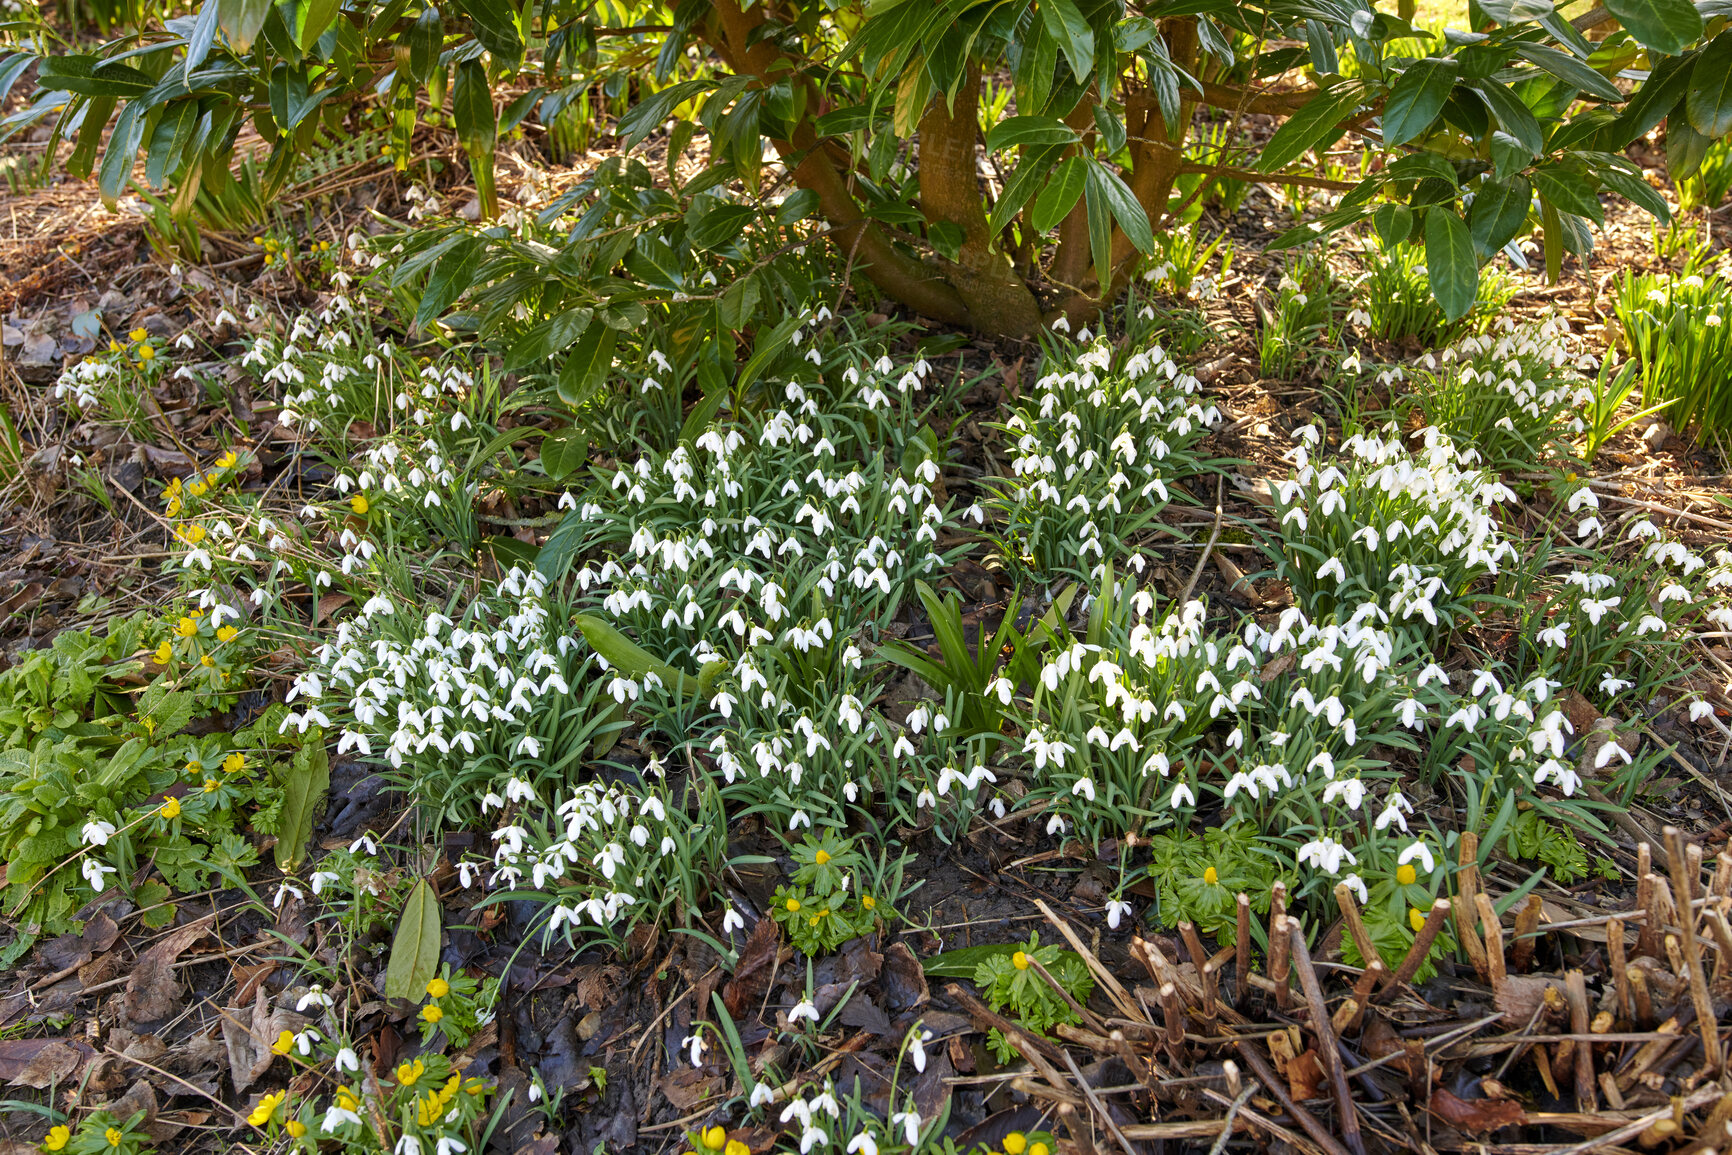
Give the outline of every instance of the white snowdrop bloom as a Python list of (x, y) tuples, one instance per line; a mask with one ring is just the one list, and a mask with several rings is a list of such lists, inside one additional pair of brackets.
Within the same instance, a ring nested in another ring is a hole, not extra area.
[(1406, 864), (1416, 859), (1420, 860), (1423, 864), (1424, 871), (1429, 874), (1435, 870), (1435, 863), (1431, 852), (1423, 840), (1416, 840), (1403, 849), (1398, 859), (1398, 864)]
[(81, 872), (86, 882), (91, 888), (99, 893), (105, 889), (104, 876), (110, 873), (118, 873), (117, 868), (106, 865), (91, 857), (85, 857), (81, 864)]
[(1712, 716), (1715, 712), (1712, 704), (1706, 701), (1697, 700), (1689, 705), (1689, 717), (1692, 722), (1700, 721), (1702, 718)]
[(95, 819), (86, 823), (82, 829), (81, 839), (84, 844), (98, 847), (106, 845), (110, 837), (118, 831), (113, 824), (101, 819)]
[(1188, 783), (1180, 782), (1175, 787), (1169, 801), (1169, 808), (1175, 810), (1182, 806), (1195, 807), (1197, 803), (1194, 793)]
[(1368, 888), (1364, 882), (1357, 873), (1350, 873), (1341, 878), (1341, 883), (1347, 886), (1357, 897), (1361, 904), (1369, 904)]
[(814, 1004), (808, 1000), (802, 1000), (794, 1006), (788, 1014), (789, 1025), (795, 1025), (803, 1019), (808, 1020), (815, 1024), (819, 1021), (819, 1014)]
[(708, 1049), (708, 1045), (703, 1039), (701, 1033), (695, 1033), (684, 1038), (681, 1044), (682, 1048), (689, 1049), (690, 1060), (693, 1067), (702, 1067), (702, 1055)]
[(1298, 862), (1309, 865), (1333, 875), (1339, 873), (1341, 862), (1357, 865), (1357, 859), (1348, 848), (1326, 836), (1307, 843), (1300, 848), (1297, 857)]
[(1129, 902), (1118, 899), (1108, 900), (1105, 909), (1106, 917), (1109, 929), (1117, 930), (1123, 917), (1134, 914), (1134, 908)]

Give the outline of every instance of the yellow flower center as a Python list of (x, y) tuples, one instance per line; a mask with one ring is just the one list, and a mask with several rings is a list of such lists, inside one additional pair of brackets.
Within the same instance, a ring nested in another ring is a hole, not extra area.
[(1024, 970), (1028, 969), (1030, 962), (1028, 955), (1023, 950), (1016, 950), (1012, 956), (1012, 962), (1014, 967), (1019, 970)]
[(824, 849), (820, 849), (816, 852), (814, 861), (816, 865), (822, 866), (831, 861), (831, 857)]
[(1205, 869), (1203, 876), (1203, 881), (1209, 885), (1217, 885), (1219, 881), (1218, 873), (1215, 867), (1210, 866)]
[(1398, 883), (1405, 886), (1414, 884), (1417, 879), (1417, 870), (1410, 864), (1400, 864), (1397, 869), (1395, 877)]
[(799, 911), (801, 905), (798, 899), (791, 897), (786, 900), (785, 905), (786, 910), (790, 913), (795, 913)]

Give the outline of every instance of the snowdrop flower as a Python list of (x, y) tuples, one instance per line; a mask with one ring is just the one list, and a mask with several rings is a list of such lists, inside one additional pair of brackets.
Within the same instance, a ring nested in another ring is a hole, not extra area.
[(917, 1072), (923, 1073), (926, 1066), (927, 1058), (923, 1043), (934, 1037), (931, 1031), (922, 1029), (917, 1023), (915, 1027), (908, 1036), (908, 1050)]
[(1707, 701), (1698, 700), (1692, 703), (1689, 708), (1689, 717), (1692, 722), (1700, 721), (1703, 717), (1708, 717), (1714, 714), (1714, 707)]
[(82, 841), (87, 845), (100, 847), (106, 845), (110, 836), (116, 833), (117, 829), (114, 825), (104, 820), (97, 819), (87, 822), (84, 826), (81, 833)]
[(863, 1130), (851, 1140), (846, 1149), (848, 1155), (878, 1155), (878, 1146), (869, 1131)]
[(83, 861), (81, 868), (82, 875), (93, 890), (100, 892), (106, 887), (102, 879), (106, 873), (118, 873), (117, 868), (105, 865), (92, 858), (87, 857)]
[(328, 1009), (334, 1005), (334, 1001), (330, 995), (326, 993), (321, 985), (313, 983), (299, 1000), (296, 1007), (297, 1012), (304, 1012), (310, 1006), (320, 1006)]
[(461, 1155), (468, 1150), (467, 1145), (457, 1138), (446, 1135), (441, 1135), (436, 1144), (436, 1155)]
[(1338, 874), (1343, 859), (1350, 864), (1357, 865), (1357, 859), (1345, 846), (1326, 836), (1305, 844), (1298, 853), (1297, 860), (1303, 864), (1309, 864), (1330, 874)]
[[(918, 1144), (920, 1136), (921, 1118), (914, 1109), (894, 1114), (891, 1121), (893, 1126), (898, 1126), (903, 1128), (906, 1144), (912, 1148)], [(1062, 316), (1058, 321), (1063, 321)]]
[(1404, 865), (1417, 858), (1422, 862), (1426, 873), (1434, 872), (1435, 866), (1434, 859), (1429, 849), (1422, 840), (1417, 840), (1404, 849), (1399, 856), (1398, 863)]
[(344, 1045), (334, 1057), (334, 1067), (339, 1071), (359, 1072), (359, 1062), (357, 1053), (350, 1047)]
[(1169, 808), (1175, 810), (1182, 806), (1196, 807), (1196, 798), (1190, 786), (1186, 783), (1180, 782), (1175, 787), (1169, 801)]
[(702, 1066), (702, 1057), (708, 1045), (699, 1033), (695, 1033), (684, 1038), (681, 1044), (682, 1048), (689, 1048), (691, 1064), (694, 1068)]
[(723, 935), (729, 935), (735, 930), (744, 930), (745, 922), (743, 918), (730, 904), (726, 909), (722, 921), (721, 927)]
[(808, 1019), (815, 1024), (819, 1021), (819, 1014), (814, 1004), (808, 1000), (803, 999), (789, 1012), (788, 1017), (790, 1025), (796, 1024), (803, 1019)]
[(775, 1092), (768, 1084), (760, 1082), (754, 1085), (749, 1100), (749, 1107), (754, 1110), (773, 1102), (775, 1098)]
[(405, 1132), (398, 1140), (394, 1148), (394, 1155), (422, 1155), (422, 1147), (418, 1137)]
[(1357, 896), (1361, 905), (1369, 902), (1368, 890), (1366, 885), (1357, 873), (1350, 873), (1341, 879), (1341, 883), (1349, 887)]
[(1123, 917), (1134, 913), (1134, 909), (1129, 902), (1117, 899), (1107, 901), (1105, 909), (1107, 922), (1110, 929), (1117, 930)]

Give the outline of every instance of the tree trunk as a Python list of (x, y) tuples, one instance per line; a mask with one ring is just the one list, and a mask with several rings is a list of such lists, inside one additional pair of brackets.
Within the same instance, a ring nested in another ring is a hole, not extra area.
[[(849, 187), (849, 181), (824, 152), (808, 121), (795, 128), (791, 139), (771, 141), (780, 156), (791, 165), (794, 183), (817, 193), (822, 212), (832, 226), (834, 243), (881, 291), (921, 313), (951, 325), (973, 324), (969, 308), (942, 272), (897, 248), (878, 224), (866, 218)], [(733, 70), (768, 80), (781, 53), (768, 39), (751, 42), (752, 33), (766, 20), (762, 6), (755, 3), (743, 9), (736, 0), (712, 0), (709, 39)], [(816, 93), (808, 89), (809, 108), (815, 103)]]
[(950, 109), (939, 93), (926, 110), (919, 125), (918, 155), (921, 208), (930, 225), (947, 221), (961, 228), (964, 239), (954, 263), (946, 263), (950, 281), (966, 306), (971, 327), (981, 332), (1025, 337), (1042, 322), (1035, 296), (1002, 251), (995, 250), (983, 204), (977, 172), (979, 67), (971, 63)]

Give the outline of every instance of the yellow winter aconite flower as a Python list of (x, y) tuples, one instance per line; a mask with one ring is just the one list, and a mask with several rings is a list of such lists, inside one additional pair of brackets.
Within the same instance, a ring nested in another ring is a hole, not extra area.
[(220, 784), (215, 778), (206, 778), (203, 784), (203, 792), (207, 793), (211, 793), (219, 789)]
[(148, 361), (154, 358), (156, 354), (154, 348), (148, 344), (143, 344), (137, 347), (137, 353), (141, 361)]
[[(117, 340), (111, 340), (109, 344), (109, 351), (112, 353), (119, 353), (123, 351), (123, 347)], [(56, 1151), (59, 1148), (49, 1148)]]
[(238, 462), (238, 456), (235, 451), (229, 450), (219, 457), (215, 463), (218, 468), (226, 469), (234, 467)]
[(187, 484), (186, 489), (194, 496), (202, 496), (207, 492), (209, 487), (207, 483), (201, 479), (195, 479)]
[(421, 1018), (426, 1022), (430, 1024), (436, 1024), (444, 1017), (444, 1013), (442, 1009), (435, 1004), (429, 1004), (422, 1009), (421, 1014)]
[(1023, 1155), (1027, 1145), (1027, 1140), (1023, 1133), (1013, 1131), (1005, 1136), (1003, 1143), (1003, 1149), (1006, 1155)]
[(704, 1145), (709, 1149), (719, 1151), (723, 1149), (727, 1141), (726, 1130), (719, 1125), (714, 1125), (703, 1132), (702, 1136)]
[(178, 817), (182, 811), (181, 803), (177, 797), (170, 797), (164, 801), (159, 810), (159, 814), (166, 819), (172, 819)]
[(233, 639), (238, 633), (238, 628), (233, 626), (223, 626), (216, 631), (216, 635), (219, 642), (227, 642)]
[(284, 1028), (272, 1044), (270, 1049), (277, 1055), (287, 1055), (294, 1046), (294, 1033)]
[(353, 512), (357, 515), (365, 515), (368, 511), (370, 507), (369, 501), (364, 494), (357, 494), (350, 499), (350, 506)]
[(868, 894), (861, 897), (861, 907), (869, 912), (875, 908), (875, 898)]
[(178, 532), (180, 539), (188, 544), (197, 545), (205, 539), (207, 532), (201, 524), (194, 523), (181, 528)]
[(56, 1125), (50, 1129), (42, 1144), (44, 1150), (57, 1153), (66, 1147), (70, 1139), (70, 1128), (65, 1125)]
[(299, 1138), (305, 1135), (307, 1131), (306, 1125), (297, 1120), (290, 1120), (285, 1123), (285, 1130), (292, 1138)]
[(1405, 886), (1415, 884), (1417, 877), (1417, 869), (1410, 864), (1400, 864), (1397, 869), (1395, 877), (1398, 883)]
[(107, 1143), (110, 1147), (117, 1148), (120, 1146), (124, 1138), (123, 1134), (118, 1128), (110, 1127), (104, 1131), (104, 1137)]
[(1023, 950), (1018, 950), (1013, 953), (1011, 960), (1015, 968), (1019, 970), (1027, 970), (1030, 964), (1030, 960), (1027, 954)]
[(450, 987), (447, 981), (440, 977), (433, 977), (426, 985), (426, 994), (435, 999), (445, 997), (450, 991)]
[(790, 896), (785, 903), (785, 907), (789, 913), (795, 913), (799, 911), (801, 907), (799, 900)]
[(725, 1144), (723, 1155), (750, 1155), (750, 1149), (748, 1145), (741, 1140), (731, 1139)]
[(819, 849), (815, 855), (814, 861), (816, 865), (822, 866), (831, 861), (831, 857), (824, 849)]
[(129, 332), (128, 336), (131, 341), (136, 342), (142, 342), (147, 340), (151, 334), (145, 328), (139, 327)]
[(199, 628), (197, 623), (192, 617), (184, 616), (177, 621), (176, 632), (181, 638), (191, 638), (196, 636)]
[(411, 1086), (425, 1073), (425, 1063), (418, 1059), (412, 1062), (399, 1065), (395, 1072), (398, 1083), (404, 1086)]
[(1426, 921), (1426, 916), (1416, 907), (1410, 909), (1409, 918), (1410, 925), (1416, 933), (1422, 929)]
[(155, 652), (154, 659), (159, 665), (166, 665), (172, 658), (172, 647), (170, 641), (164, 640), (159, 646)]
[(1050, 1150), (1047, 1144), (1043, 1142), (1036, 1142), (1029, 1148), (1028, 1155), (1050, 1155)]
[(1215, 867), (1210, 866), (1205, 869), (1203, 876), (1203, 881), (1209, 885), (1217, 885), (1219, 881), (1218, 873)]
[(277, 1092), (264, 1095), (252, 1112), (248, 1115), (247, 1120), (250, 1124), (256, 1127), (263, 1127), (273, 1119), (278, 1108), (286, 1097), (286, 1092)]
[(207, 668), (214, 668), (215, 664), (214, 658), (207, 654), (200, 657), (200, 664)]
[(236, 773), (245, 768), (246, 762), (245, 756), (239, 752), (234, 752), (225, 757), (221, 768), (228, 773)]

